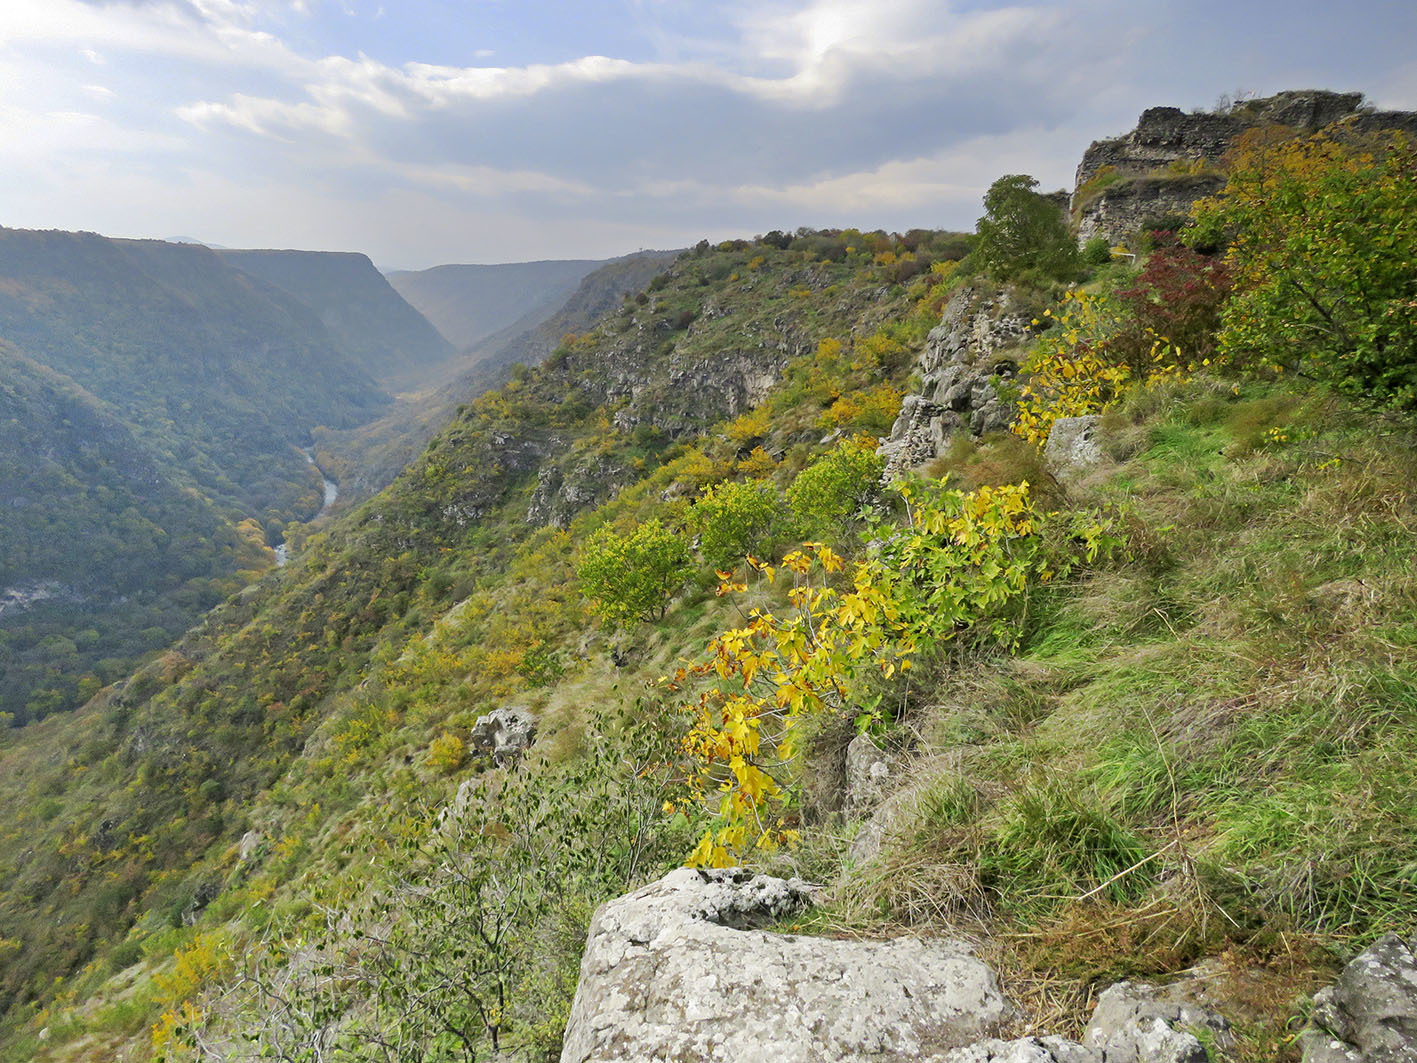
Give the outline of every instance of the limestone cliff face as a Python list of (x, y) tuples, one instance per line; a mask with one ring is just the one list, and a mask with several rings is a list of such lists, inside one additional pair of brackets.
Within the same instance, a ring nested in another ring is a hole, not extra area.
[(906, 396), (890, 436), (879, 449), (887, 460), (887, 477), (924, 464), (943, 454), (951, 437), (961, 431), (976, 435), (1005, 428), (1012, 419), (1012, 405), (1001, 399), (997, 386), (1017, 373), (1017, 360), (1011, 352), (1027, 339), (1029, 318), (1018, 310), (1007, 292), (965, 287), (954, 294), (946, 306), (940, 324), (930, 332), (918, 365), (923, 378), (921, 393)]
[(1356, 113), (1362, 102), (1362, 93), (1338, 93), (1323, 91), (1286, 92), (1264, 99), (1247, 101), (1225, 114), (1200, 113), (1188, 114), (1175, 107), (1155, 107), (1144, 110), (1135, 129), (1120, 137), (1094, 141), (1085, 152), (1077, 169), (1075, 187), (1080, 188), (1107, 166), (1125, 175), (1142, 175), (1178, 161), (1218, 160), (1245, 130), (1260, 124), (1279, 124), (1301, 129), (1316, 129)]
[[(1214, 168), (1245, 131), (1258, 126), (1281, 126), (1305, 133), (1340, 122), (1357, 134), (1393, 129), (1417, 133), (1417, 113), (1364, 110), (1362, 94), (1303, 89), (1242, 102), (1225, 113), (1186, 113), (1175, 107), (1155, 107), (1144, 110), (1135, 128), (1123, 136), (1092, 142), (1079, 163), (1071, 206), (1078, 221), (1079, 242), (1101, 236), (1113, 243), (1159, 219), (1188, 212), (1194, 201), (1216, 193), (1225, 180)], [(1107, 177), (1116, 182), (1098, 190), (1094, 182)]]

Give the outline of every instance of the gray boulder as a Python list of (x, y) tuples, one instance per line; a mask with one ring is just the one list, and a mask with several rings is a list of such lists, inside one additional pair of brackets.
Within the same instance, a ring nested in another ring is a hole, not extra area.
[(498, 709), (479, 718), (472, 728), (471, 737), (474, 747), (492, 753), (495, 763), (500, 765), (514, 761), (522, 755), (535, 739), (537, 731), (537, 717), (524, 708), (509, 707)]
[(1417, 1059), (1417, 954), (1417, 939), (1407, 944), (1391, 933), (1379, 940), (1349, 963), (1333, 986), (1320, 991), (1314, 998), (1313, 1027), (1303, 1034), (1303, 1063), (1414, 1063)]
[(1096, 433), (1099, 417), (1094, 414), (1075, 417), (1059, 418), (1053, 422), (1043, 452), (1045, 461), (1055, 475), (1063, 479), (1079, 475), (1097, 464), (1102, 459), (1102, 451), (1096, 440)]
[(1228, 1021), (1199, 1000), (1202, 984), (1195, 981), (1182, 981), (1162, 988), (1145, 983), (1122, 982), (1113, 985), (1102, 993), (1084, 1034), (1083, 1045), (1095, 1050), (1106, 1063), (1206, 1063), (1209, 1058), (1203, 1044), (1192, 1031), (1203, 1032), (1219, 1047), (1226, 1048), (1234, 1044)]
[(564, 1042), (561, 1062), (686, 1060), (799, 1063), (936, 1059), (951, 1049), (974, 1044), (996, 1033), (1008, 1010), (993, 972), (960, 943), (905, 938), (878, 942), (845, 941), (768, 932), (758, 928), (808, 907), (814, 889), (797, 880), (788, 881), (744, 872), (681, 869), (636, 892), (603, 905), (593, 919)]
[(1225, 1051), (1235, 1044), (1226, 1020), (1200, 1001), (1204, 993), (1204, 980), (1192, 979), (1164, 987), (1128, 982), (1117, 983), (1102, 992), (1081, 1044), (1058, 1037), (1024, 1038), (1011, 1041), (987, 1040), (945, 1054), (937, 1063), (1209, 1063), (1207, 1051), (1193, 1031), (1205, 1032), (1210, 1041)]

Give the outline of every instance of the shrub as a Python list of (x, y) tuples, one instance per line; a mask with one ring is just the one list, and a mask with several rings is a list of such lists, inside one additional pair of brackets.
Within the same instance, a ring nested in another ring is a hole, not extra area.
[(1222, 259), (1203, 256), (1167, 236), (1151, 255), (1132, 286), (1116, 294), (1131, 318), (1107, 344), (1115, 359), (1128, 365), (1135, 375), (1152, 369), (1153, 344), (1158, 337), (1164, 337), (1177, 357), (1196, 364), (1215, 355), (1215, 337), (1220, 324), (1221, 309), (1231, 289), (1230, 272)]
[(427, 766), (445, 774), (451, 773), (461, 767), (466, 757), (466, 747), (462, 738), (449, 732), (445, 732), (431, 742), (427, 758)]
[(837, 530), (853, 517), (874, 491), (884, 468), (884, 460), (875, 453), (874, 442), (854, 439), (843, 442), (800, 473), (787, 492), (789, 507), (799, 530), (807, 535), (818, 535)]
[(1090, 265), (1102, 265), (1111, 261), (1111, 249), (1107, 237), (1098, 235), (1092, 238), (1085, 243), (1081, 252), (1081, 258), (1084, 263)]
[(1245, 363), (1303, 373), (1330, 383), (1339, 390), (1400, 408), (1417, 408), (1417, 279), (1411, 258), (1417, 234), (1417, 148), (1398, 133), (1351, 143), (1324, 134), (1277, 143), (1258, 130), (1242, 137), (1223, 195), (1196, 205), (1198, 222), (1192, 243), (1199, 245), (1227, 235), (1232, 239), (1226, 258), (1234, 272), (1236, 293), (1223, 311), (1220, 349)]
[(708, 488), (700, 499), (695, 502), (689, 516), (691, 526), (698, 536), (700, 549), (706, 561), (716, 569), (725, 569), (735, 565), (746, 555), (754, 550), (769, 532), (779, 512), (778, 495), (772, 484), (764, 480), (753, 480), (745, 482), (723, 482)]
[(584, 592), (601, 618), (613, 626), (621, 626), (637, 620), (657, 620), (664, 616), (670, 599), (682, 584), (689, 571), (689, 549), (684, 536), (668, 528), (656, 519), (639, 526), (628, 535), (622, 536), (609, 527), (603, 527), (587, 542), (577, 572)]

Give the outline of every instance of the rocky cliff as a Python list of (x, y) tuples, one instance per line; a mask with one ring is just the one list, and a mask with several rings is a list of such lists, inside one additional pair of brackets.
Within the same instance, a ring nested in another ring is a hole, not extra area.
[(1006, 290), (962, 288), (951, 297), (939, 325), (931, 331), (916, 367), (922, 375), (922, 391), (905, 396), (899, 415), (880, 451), (887, 458), (887, 477), (919, 467), (944, 454), (950, 439), (961, 431), (977, 436), (1006, 427), (1012, 418), (1012, 408), (1000, 395), (1000, 386), (1016, 374), (1023, 344), (1029, 335), (1029, 318), (1018, 309), (1015, 298)]
[(1311, 132), (1341, 121), (1355, 134), (1394, 129), (1417, 133), (1417, 113), (1378, 111), (1365, 107), (1362, 93), (1341, 93), (1319, 90), (1297, 90), (1240, 102), (1222, 113), (1187, 113), (1170, 106), (1151, 107), (1142, 113), (1136, 127), (1122, 136), (1095, 141), (1087, 148), (1077, 169), (1071, 207), (1077, 222), (1080, 242), (1102, 235), (1111, 243), (1166, 217), (1186, 214), (1194, 201), (1217, 192), (1225, 183), (1218, 165), (1245, 131), (1260, 126), (1284, 127), (1299, 132)]

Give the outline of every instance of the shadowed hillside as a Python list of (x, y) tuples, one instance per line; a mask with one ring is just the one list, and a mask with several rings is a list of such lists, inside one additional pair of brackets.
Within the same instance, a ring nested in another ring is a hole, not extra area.
[(437, 373), (455, 355), (454, 349), (422, 315), (402, 299), (364, 254), (275, 250), (226, 250), (219, 252), (226, 262), (287, 292), (316, 313), (335, 344), (368, 374), (391, 390), (415, 387)]

